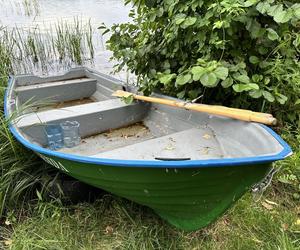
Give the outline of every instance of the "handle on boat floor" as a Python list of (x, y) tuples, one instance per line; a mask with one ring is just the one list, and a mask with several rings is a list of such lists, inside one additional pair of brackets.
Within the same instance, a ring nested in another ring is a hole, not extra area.
[(277, 120), (270, 114), (266, 113), (254, 112), (249, 110), (232, 108), (227, 107), (223, 106), (211, 105), (190, 103), (181, 101), (167, 99), (147, 96), (139, 95), (121, 90), (117, 90), (111, 95), (118, 97), (126, 97), (133, 96), (134, 99), (149, 102), (167, 105), (180, 108), (184, 108), (184, 109), (207, 113), (231, 118), (249, 122), (255, 122), (262, 123), (268, 125), (277, 125)]
[(191, 160), (191, 158), (167, 158), (159, 157), (155, 157), (155, 160), (168, 161), (184, 161)]

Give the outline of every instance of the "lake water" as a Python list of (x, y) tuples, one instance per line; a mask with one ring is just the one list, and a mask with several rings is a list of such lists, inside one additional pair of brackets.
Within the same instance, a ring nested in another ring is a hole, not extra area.
[[(109, 73), (112, 69), (112, 62), (108, 62), (111, 55), (111, 53), (105, 49), (105, 40), (109, 37), (107, 36), (102, 37), (99, 30), (97, 30), (101, 23), (105, 23), (108, 27), (115, 23), (127, 22), (129, 19), (128, 14), (131, 7), (129, 6), (125, 6), (123, 0), (0, 0), (0, 26), (4, 26), (10, 28), (17, 27), (26, 29), (33, 28), (38, 26), (40, 32), (47, 32), (50, 26), (58, 22), (73, 22), (74, 18), (78, 18), (82, 23), (87, 23), (90, 21), (94, 31), (93, 38), (95, 49), (95, 57), (93, 67), (105, 73)], [(122, 78), (128, 77), (124, 75), (118, 77), (124, 79)]]
[[(0, 12), (1, 23), (6, 26), (33, 26), (37, 24), (41, 24), (63, 19), (65, 20), (72, 19), (75, 17), (80, 17), (84, 20), (90, 20), (94, 25), (98, 25), (103, 22), (110, 26), (114, 23), (118, 23), (128, 21), (128, 13), (130, 9), (130, 6), (124, 6), (124, 0), (0, 0), (1, 7)], [(26, 15), (26, 9), (29, 9), (30, 15)], [(26, 1), (31, 4), (26, 5)]]

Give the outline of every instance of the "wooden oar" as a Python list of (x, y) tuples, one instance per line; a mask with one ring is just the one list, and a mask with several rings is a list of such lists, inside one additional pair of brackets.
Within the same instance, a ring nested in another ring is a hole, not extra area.
[(118, 90), (111, 95), (118, 97), (125, 97), (133, 96), (134, 99), (149, 102), (167, 105), (175, 107), (183, 108), (189, 110), (197, 111), (227, 117), (244, 121), (251, 122), (255, 122), (262, 123), (268, 125), (277, 125), (277, 120), (271, 114), (255, 112), (248, 110), (232, 108), (221, 106), (201, 104), (197, 104), (167, 99), (154, 97), (140, 95), (120, 90)]

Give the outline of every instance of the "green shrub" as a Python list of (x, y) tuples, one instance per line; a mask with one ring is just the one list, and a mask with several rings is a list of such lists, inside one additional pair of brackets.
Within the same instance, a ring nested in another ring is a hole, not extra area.
[(248, 108), (275, 113), (277, 117), (286, 119), (292, 122), (299, 122), (300, 99), (300, 5), (297, 0), (284, 1), (280, 0), (204, 0), (127, 0), (127, 3), (133, 2), (134, 6), (130, 14), (133, 18), (132, 22), (114, 25), (110, 30), (112, 35), (108, 42), (108, 48), (113, 51), (113, 56), (120, 61), (116, 66), (117, 71), (126, 66), (129, 70), (137, 75), (140, 88), (146, 95), (150, 93), (157, 88), (167, 94), (186, 99), (193, 99), (200, 96), (205, 103), (220, 103), (231, 106)]

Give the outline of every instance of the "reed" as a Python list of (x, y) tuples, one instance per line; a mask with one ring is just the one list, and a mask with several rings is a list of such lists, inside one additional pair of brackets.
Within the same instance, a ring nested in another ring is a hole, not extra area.
[[(93, 30), (90, 22), (84, 22), (77, 17), (70, 23), (61, 21), (50, 26), (50, 29), (45, 31), (38, 27), (26, 29), (16, 27), (12, 29), (4, 27), (0, 27), (0, 98), (3, 100), (6, 86), (8, 81), (9, 74), (14, 73), (24, 73), (37, 72), (45, 74), (51, 71), (78, 65), (82, 65), (92, 61), (94, 56), (93, 35)], [(9, 120), (4, 118), (3, 105), (3, 101), (0, 104), (0, 218), (4, 215), (6, 210), (16, 208), (35, 193), (36, 187), (44, 187), (51, 180), (50, 176), (57, 171), (43, 162), (38, 157), (27, 150), (21, 145), (15, 141), (9, 130)], [(34, 103), (27, 103), (21, 110), (34, 108)]]
[(11, 7), (9, 9), (15, 14), (29, 16), (35, 16), (39, 14), (40, 12), (40, 5), (39, 0), (0, 0), (0, 4), (3, 6), (5, 3), (5, 7), (7, 6)]
[(71, 22), (61, 21), (51, 24), (46, 30), (38, 26), (27, 29), (16, 27), (11, 29), (3, 28), (0, 31), (0, 37), (1, 43), (4, 47), (9, 48), (12, 67), (15, 72), (21, 73), (36, 72), (44, 74), (48, 73), (50, 71), (64, 69), (67, 67), (75, 66), (92, 63), (94, 58), (93, 29), (90, 21), (84, 22), (79, 18), (75, 18)]

